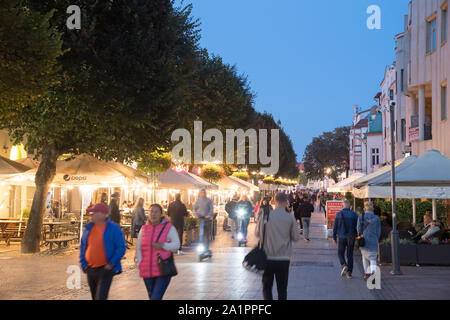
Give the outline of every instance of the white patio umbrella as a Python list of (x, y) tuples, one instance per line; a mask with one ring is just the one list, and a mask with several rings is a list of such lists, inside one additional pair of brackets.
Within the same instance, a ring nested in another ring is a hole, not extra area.
[[(396, 172), (396, 193), (398, 198), (413, 199), (413, 216), (415, 216), (415, 199), (422, 198), (427, 198), (432, 199), (433, 207), (433, 220), (437, 219), (436, 199), (450, 199), (450, 160), (444, 156), (437, 150), (430, 150), (422, 156)], [(390, 198), (390, 175), (382, 177), (366, 187), (366, 193), (381, 198)]]

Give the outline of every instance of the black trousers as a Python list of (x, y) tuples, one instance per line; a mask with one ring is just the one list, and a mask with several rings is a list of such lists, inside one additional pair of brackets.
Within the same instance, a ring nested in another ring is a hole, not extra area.
[(176, 229), (179, 237), (180, 243), (179, 251), (180, 250), (182, 250), (183, 241), (184, 225), (184, 221), (180, 222), (178, 222), (172, 223)]
[(115, 274), (113, 270), (105, 270), (104, 267), (92, 268), (89, 267), (86, 272), (87, 274), (88, 283), (90, 288), (91, 294), (93, 300), (107, 300), (108, 295), (114, 274)]
[(347, 238), (338, 238), (338, 255), (341, 265), (347, 265), (349, 273), (353, 271), (353, 256), (355, 240), (355, 237), (350, 236)]
[(287, 292), (289, 272), (290, 261), (280, 261), (268, 260), (263, 276), (262, 280), (263, 284), (263, 294), (264, 300), (273, 300), (272, 290), (273, 286), (274, 277), (275, 277), (277, 286), (278, 296), (278, 300), (287, 300)]

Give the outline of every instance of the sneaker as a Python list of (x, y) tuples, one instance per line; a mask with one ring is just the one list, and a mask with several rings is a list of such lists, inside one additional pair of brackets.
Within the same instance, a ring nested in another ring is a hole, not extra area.
[(346, 278), (348, 279), (352, 279), (352, 272), (349, 272), (349, 270), (346, 274)]
[(178, 250), (178, 255), (184, 255), (184, 252), (182, 250)]
[(347, 274), (348, 269), (349, 268), (345, 265), (342, 266), (341, 275), (342, 277), (345, 276), (346, 272)]

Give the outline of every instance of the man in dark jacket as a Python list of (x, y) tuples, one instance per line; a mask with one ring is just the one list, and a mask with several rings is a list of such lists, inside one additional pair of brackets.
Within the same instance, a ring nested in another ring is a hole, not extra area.
[[(345, 276), (350, 279), (352, 277), (353, 263), (353, 255), (355, 239), (357, 234), (357, 224), (358, 218), (357, 214), (350, 209), (350, 203), (348, 200), (344, 200), (344, 209), (336, 214), (333, 229), (333, 239), (336, 244), (338, 244), (338, 255), (342, 268), (341, 272), (341, 276)], [(345, 252), (346, 253), (347, 261), (345, 258)]]
[(304, 233), (303, 232), (303, 223), (301, 218), (302, 214), (302, 206), (304, 202), (303, 194), (299, 193), (301, 194), (298, 194), (295, 205), (292, 207), (296, 208), (294, 209), (294, 213), (295, 219), (299, 222), (300, 226), (300, 234)]
[(111, 195), (111, 201), (109, 207), (109, 216), (111, 221), (119, 225), (120, 227), (120, 219), (121, 221), (120, 211), (118, 206), (120, 198), (120, 194), (117, 192), (115, 192), (115, 193)]
[(176, 194), (175, 201), (169, 204), (168, 209), (168, 215), (170, 218), (171, 222), (175, 227), (178, 233), (180, 241), (180, 246), (178, 252), (179, 255), (183, 255), (182, 247), (183, 241), (184, 226), (185, 222), (184, 223), (184, 218), (188, 216), (188, 212), (186, 208), (185, 204), (182, 203), (180, 194)]
[(300, 214), (301, 222), (302, 220), (303, 230), (304, 239), (307, 243), (308, 242), (310, 241), (309, 236), (310, 225), (311, 215), (313, 211), (314, 213), (314, 207), (311, 203), (309, 199), (306, 199), (301, 205)]

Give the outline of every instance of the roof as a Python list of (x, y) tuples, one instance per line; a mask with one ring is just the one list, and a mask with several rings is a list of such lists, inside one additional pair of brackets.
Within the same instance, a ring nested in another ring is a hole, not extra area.
[(11, 174), (22, 173), (32, 168), (29, 167), (12, 160), (6, 158), (2, 156), (0, 156), (0, 174)]

